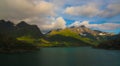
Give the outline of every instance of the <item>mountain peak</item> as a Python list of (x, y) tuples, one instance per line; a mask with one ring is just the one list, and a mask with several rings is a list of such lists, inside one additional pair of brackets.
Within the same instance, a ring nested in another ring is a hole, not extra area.
[(14, 27), (14, 23), (10, 21), (0, 20), (0, 34), (8, 34), (8, 35), (16, 37), (27, 36), (39, 37), (43, 36), (43, 35), (40, 30), (37, 26), (38, 25), (30, 25), (25, 22), (26, 21), (21, 21), (20, 23), (15, 26)]
[(21, 27), (29, 26), (30, 25), (25, 22), (25, 21), (21, 21), (21, 22), (16, 25), (16, 26)]

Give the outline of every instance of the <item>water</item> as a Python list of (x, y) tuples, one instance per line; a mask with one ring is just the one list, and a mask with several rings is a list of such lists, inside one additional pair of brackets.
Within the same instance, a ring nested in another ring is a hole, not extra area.
[(13, 54), (0, 54), (0, 66), (120, 66), (120, 51), (118, 50), (109, 50), (95, 49), (88, 47), (79, 47), (75, 48), (41, 48), (40, 51), (38, 51), (30, 53)]

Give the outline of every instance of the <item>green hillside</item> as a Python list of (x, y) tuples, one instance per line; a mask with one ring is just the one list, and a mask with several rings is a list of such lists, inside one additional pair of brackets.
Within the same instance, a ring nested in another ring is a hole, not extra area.
[[(96, 45), (97, 43), (96, 42), (93, 42), (93, 40), (89, 38), (83, 37), (81, 36), (80, 35), (72, 31), (70, 29), (63, 29), (63, 30), (54, 30), (49, 33), (44, 40), (47, 40), (49, 45), (51, 43), (52, 45), (51, 46), (89, 46), (89, 45)], [(42, 44), (46, 46), (47, 44)], [(48, 46), (50, 46), (48, 45)]]

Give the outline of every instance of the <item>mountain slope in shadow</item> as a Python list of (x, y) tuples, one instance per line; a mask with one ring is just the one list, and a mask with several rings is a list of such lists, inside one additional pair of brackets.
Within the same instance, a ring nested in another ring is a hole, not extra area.
[(16, 37), (27, 36), (38, 37), (43, 36), (43, 35), (39, 28), (35, 25), (30, 25), (23, 21), (22, 21), (16, 25), (12, 23), (14, 22), (12, 22), (3, 20), (0, 20), (0, 33), (6, 35), (12, 36), (13, 38), (13, 36)]
[(24, 37), (28, 36), (34, 38), (41, 38), (43, 35), (40, 30), (36, 25), (30, 25), (24, 22), (23, 21), (16, 25), (12, 22), (10, 21), (0, 20), (0, 52), (7, 53), (21, 52), (30, 51), (37, 49), (37, 45), (36, 44), (25, 41), (25, 40), (29, 40), (28, 39), (20, 40), (16, 39), (20, 37)]

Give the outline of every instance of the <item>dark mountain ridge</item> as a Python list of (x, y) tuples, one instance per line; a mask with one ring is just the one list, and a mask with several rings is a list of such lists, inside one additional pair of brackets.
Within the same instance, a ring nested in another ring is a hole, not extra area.
[(37, 44), (35, 44), (36, 40), (34, 39), (41, 38), (43, 35), (40, 30), (36, 25), (30, 25), (23, 21), (16, 25), (12, 22), (10, 21), (0, 20), (0, 52), (4, 53), (8, 53), (23, 52), (27, 52), (35, 50), (39, 49), (38, 48)]
[(8, 35), (16, 37), (24, 36), (28, 36), (37, 37), (43, 36), (43, 35), (39, 28), (35, 25), (30, 25), (23, 21), (22, 21), (16, 25), (14, 23), (10, 21), (0, 20), (0, 34)]

